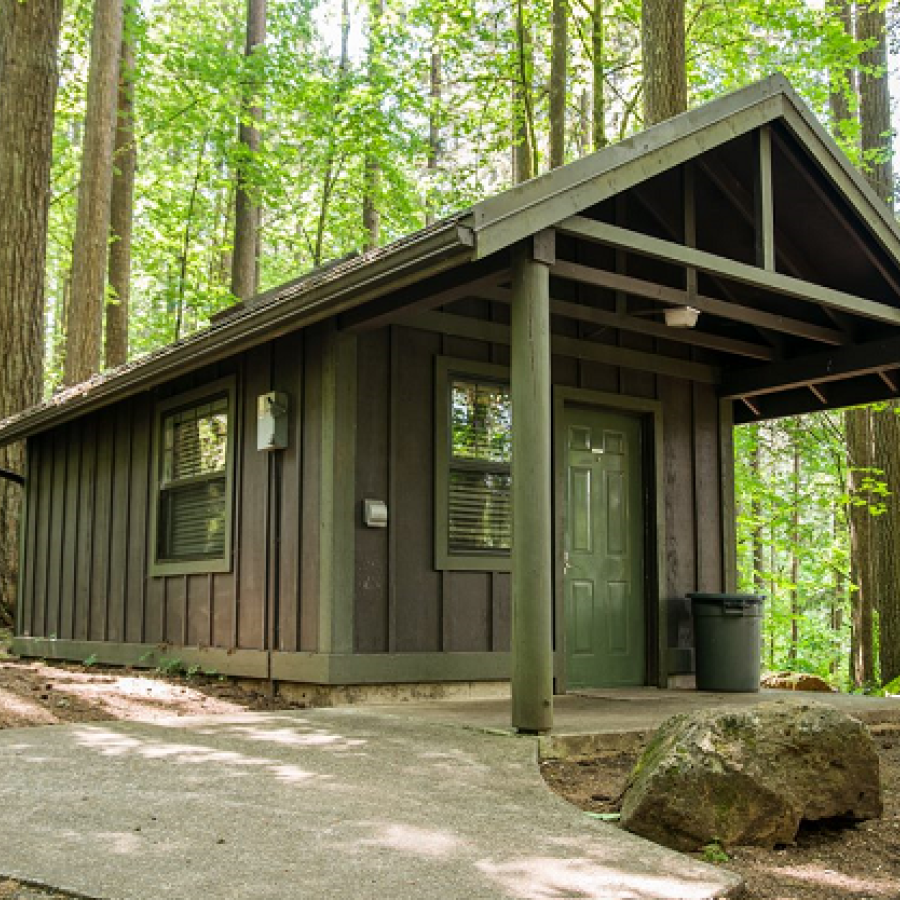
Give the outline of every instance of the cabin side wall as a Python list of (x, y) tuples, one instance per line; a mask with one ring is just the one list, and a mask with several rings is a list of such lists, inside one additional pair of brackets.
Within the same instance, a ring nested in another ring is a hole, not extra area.
[[(51, 644), (34, 648), (43, 654), (73, 659), (94, 657), (101, 661), (154, 663), (166, 655), (226, 672), (263, 677), (268, 675), (267, 647), (315, 649), (314, 591), (303, 592), (303, 581), (315, 580), (319, 548), (310, 544), (315, 535), (301, 535), (301, 515), (316, 516), (314, 492), (304, 492), (303, 440), (315, 437), (320, 405), (305, 402), (303, 386), (308, 380), (304, 334), (299, 332), (30, 438), (24, 556), (17, 633), (23, 637), (46, 638)], [(236, 377), (235, 444), (232, 567), (230, 572), (159, 576), (149, 575), (153, 437), (157, 402), (227, 376)], [(291, 399), (289, 448), (275, 454), (256, 450), (256, 397), (271, 390), (285, 391)], [(173, 647), (195, 648), (187, 656)]]

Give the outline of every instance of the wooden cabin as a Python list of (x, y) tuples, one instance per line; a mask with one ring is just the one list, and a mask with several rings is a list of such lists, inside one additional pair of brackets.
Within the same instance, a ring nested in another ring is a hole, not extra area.
[(206, 329), (0, 424), (0, 443), (27, 438), (26, 506), (15, 652), (27, 656), (153, 666), (165, 657), (225, 674), (306, 685), (313, 694), (376, 685), (429, 686), (427, 690), (513, 681), (513, 724), (528, 732), (549, 728), (553, 694), (577, 688), (667, 684), (692, 668), (692, 629), (687, 592), (735, 588), (732, 424), (898, 396), (900, 381), (900, 234), (890, 215), (783, 79), (776, 75), (478, 204), (393, 244), (313, 272), (222, 314)]

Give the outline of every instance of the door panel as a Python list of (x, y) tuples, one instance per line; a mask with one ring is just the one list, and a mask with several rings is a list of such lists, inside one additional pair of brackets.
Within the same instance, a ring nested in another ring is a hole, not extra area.
[(568, 683), (573, 687), (598, 687), (645, 684), (646, 664), (641, 429), (639, 418), (609, 411), (572, 407), (565, 410), (566, 457), (565, 536), (565, 598)]

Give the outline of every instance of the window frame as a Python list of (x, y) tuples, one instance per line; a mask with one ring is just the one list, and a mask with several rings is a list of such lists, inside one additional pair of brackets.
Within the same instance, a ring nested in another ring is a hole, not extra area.
[(449, 546), (449, 481), (452, 459), (450, 442), (452, 431), (452, 408), (450, 392), (454, 378), (462, 380), (495, 382), (506, 387), (510, 386), (510, 370), (506, 366), (469, 360), (438, 356), (436, 360), (435, 379), (435, 566), (436, 570), (456, 571), (510, 572), (512, 567), (511, 551), (503, 553), (464, 554), (451, 552)]
[[(239, 427), (237, 401), (236, 380), (235, 376), (227, 376), (158, 402), (154, 407), (152, 448), (150, 462), (151, 468), (150, 518), (148, 538), (149, 546), (149, 575), (153, 577), (175, 575), (222, 573), (232, 572), (233, 564), (233, 532), (235, 452)], [(228, 401), (228, 425), (225, 466), (225, 538), (223, 556), (188, 559), (176, 559), (160, 558), (159, 528), (161, 523), (160, 508), (164, 488), (162, 483), (163, 455), (163, 430), (165, 418), (174, 413), (209, 403), (225, 395)]]

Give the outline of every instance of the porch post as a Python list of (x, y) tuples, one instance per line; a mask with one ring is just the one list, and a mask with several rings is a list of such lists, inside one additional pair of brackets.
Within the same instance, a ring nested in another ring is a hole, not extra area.
[(513, 248), (511, 346), (513, 543), (512, 548), (512, 727), (524, 733), (548, 732), (552, 725), (552, 565), (551, 375), (549, 293), (549, 266), (535, 260), (531, 241)]

